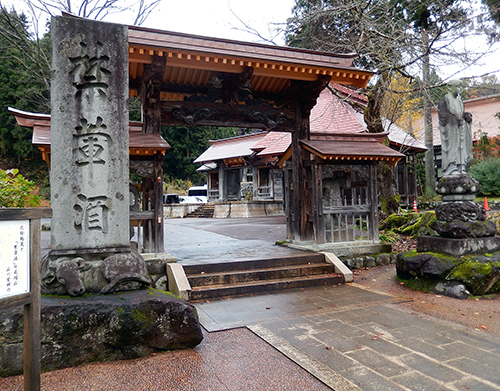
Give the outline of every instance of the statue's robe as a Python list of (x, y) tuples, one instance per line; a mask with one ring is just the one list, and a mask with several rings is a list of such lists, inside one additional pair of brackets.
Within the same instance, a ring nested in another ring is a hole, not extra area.
[(443, 176), (457, 175), (465, 172), (469, 165), (473, 157), (472, 150), (472, 134), (471, 129), (472, 115), (464, 111), (464, 107), (463, 103), (459, 97), (455, 97), (448, 93), (438, 104), (438, 109), (439, 127), (441, 136), (442, 158), (442, 164)]

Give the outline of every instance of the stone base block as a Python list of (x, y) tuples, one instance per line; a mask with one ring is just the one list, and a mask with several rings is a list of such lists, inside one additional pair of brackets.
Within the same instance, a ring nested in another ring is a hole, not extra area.
[(454, 256), (461, 256), (469, 254), (480, 254), (491, 253), (500, 251), (500, 236), (496, 236), (477, 238), (467, 238), (463, 239), (426, 236), (417, 237), (417, 252), (435, 252), (448, 254)]
[(328, 252), (333, 253), (338, 257), (353, 257), (383, 253), (390, 253), (393, 247), (389, 244), (357, 242), (344, 242), (320, 244), (294, 241), (293, 243), (286, 243), (285, 246), (296, 249), (317, 252)]
[[(147, 289), (105, 295), (93, 295), (75, 298), (58, 296), (42, 297), (41, 312), (41, 335), (42, 371), (47, 371), (80, 365), (97, 361), (107, 361), (138, 358), (159, 351), (194, 347), (204, 339), (194, 306), (179, 299), (166, 292)], [(23, 373), (23, 307), (0, 312), (0, 376), (11, 376)]]

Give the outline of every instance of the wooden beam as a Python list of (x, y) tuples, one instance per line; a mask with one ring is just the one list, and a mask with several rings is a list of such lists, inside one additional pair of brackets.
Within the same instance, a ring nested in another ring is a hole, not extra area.
[(165, 70), (166, 64), (166, 57), (154, 56), (151, 64), (145, 65), (145, 69), (141, 79), (140, 88), (139, 92), (142, 105), (143, 123), (143, 133), (160, 133), (161, 127), (161, 103), (160, 98), (161, 92), (160, 88)]
[(162, 117), (162, 124), (169, 126), (216, 126), (239, 127), (259, 128), (267, 130), (280, 131), (291, 131), (294, 127), (294, 116), (293, 111), (286, 109), (280, 109), (267, 105), (258, 106), (238, 105), (232, 106), (228, 104), (218, 103), (192, 102), (174, 102), (164, 101), (161, 103)]
[(318, 75), (316, 80), (309, 82), (293, 80), (289, 88), (283, 92), (281, 100), (277, 102), (279, 107), (283, 107), (296, 99), (300, 104), (301, 109), (309, 112), (315, 105), (321, 91), (325, 89), (332, 77), (328, 75)]

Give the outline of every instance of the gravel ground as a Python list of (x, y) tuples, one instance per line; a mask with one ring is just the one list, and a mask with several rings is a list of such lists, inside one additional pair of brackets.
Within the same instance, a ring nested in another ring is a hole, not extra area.
[[(41, 391), (204, 391), (237, 391), (241, 390), (250, 391), (304, 391), (329, 391), (328, 387), (291, 361), (246, 328), (203, 334), (205, 339), (196, 348), (152, 354), (140, 359), (89, 364), (84, 366), (52, 371), (41, 375)], [(23, 391), (23, 376), (15, 376), (7, 378), (0, 378), (0, 391)]]

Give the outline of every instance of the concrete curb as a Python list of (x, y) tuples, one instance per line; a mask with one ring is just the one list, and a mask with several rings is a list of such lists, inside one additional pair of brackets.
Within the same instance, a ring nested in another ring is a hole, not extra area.
[(315, 360), (272, 332), (261, 325), (260, 324), (247, 326), (247, 328), (279, 351), (326, 385), (337, 391), (361, 391), (361, 389), (351, 382), (340, 375), (334, 372), (329, 368), (323, 364)]
[(191, 287), (189, 283), (186, 275), (183, 268), (181, 264), (175, 263), (166, 263), (167, 270), (168, 286), (168, 290), (182, 299), (187, 301), (190, 299)]
[(335, 254), (327, 252), (323, 252), (321, 253), (325, 255), (325, 260), (330, 263), (334, 265), (335, 269), (335, 272), (340, 273), (344, 276), (344, 281), (345, 283), (349, 283), (353, 281), (353, 273)]

